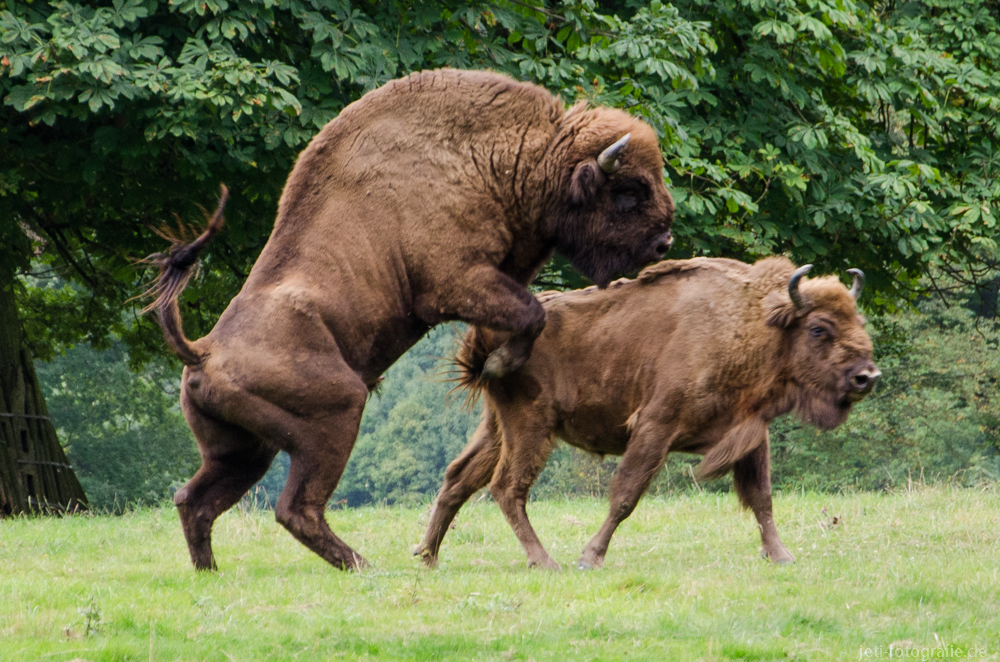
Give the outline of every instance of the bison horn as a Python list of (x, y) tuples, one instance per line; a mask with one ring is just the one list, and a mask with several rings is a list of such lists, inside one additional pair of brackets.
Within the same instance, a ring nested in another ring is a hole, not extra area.
[(798, 268), (791, 276), (788, 283), (788, 292), (791, 300), (797, 309), (801, 309), (803, 304), (799, 290), (799, 281), (811, 270), (813, 265), (808, 264)]
[(618, 171), (620, 164), (618, 160), (619, 155), (629, 142), (631, 134), (629, 133), (607, 148), (600, 154), (597, 160), (599, 167), (607, 174), (612, 174)]
[(853, 299), (857, 300), (865, 284), (865, 274), (859, 269), (853, 268), (846, 271), (853, 275), (853, 282), (850, 293)]

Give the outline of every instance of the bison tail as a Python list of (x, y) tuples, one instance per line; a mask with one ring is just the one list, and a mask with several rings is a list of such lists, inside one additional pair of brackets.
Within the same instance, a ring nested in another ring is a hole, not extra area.
[(201, 363), (202, 357), (191, 342), (184, 335), (178, 301), (180, 295), (197, 269), (199, 254), (224, 225), (223, 212), (228, 196), (228, 188), (223, 184), (217, 209), (200, 235), (192, 241), (186, 241), (184, 227), (177, 234), (165, 229), (155, 231), (172, 243), (168, 252), (153, 254), (139, 262), (158, 267), (159, 273), (150, 288), (140, 296), (156, 297), (141, 313), (155, 310), (168, 345), (186, 366)]
[(464, 336), (458, 349), (451, 360), (451, 381), (457, 383), (452, 391), (466, 391), (466, 406), (471, 408), (478, 399), (487, 383), (481, 377), (485, 362), (491, 352), (499, 345), (493, 337), (493, 333), (481, 328), (473, 327)]

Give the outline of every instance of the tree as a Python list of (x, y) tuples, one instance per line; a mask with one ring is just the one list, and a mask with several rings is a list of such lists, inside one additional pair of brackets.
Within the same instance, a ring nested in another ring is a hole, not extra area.
[(118, 511), (132, 504), (154, 504), (169, 496), (171, 488), (183, 484), (200, 465), (196, 444), (178, 406), (179, 376), (173, 367), (154, 359), (137, 372), (129, 371), (124, 344), (119, 341), (100, 353), (88, 347), (75, 347), (51, 362), (39, 364), (38, 375), (51, 416), (93, 508)]
[(537, 81), (567, 97), (627, 107), (659, 128), (678, 205), (678, 255), (695, 253), (751, 257), (779, 251), (834, 269), (858, 265), (871, 273), (878, 302), (891, 302), (910, 289), (931, 264), (979, 274), (996, 247), (998, 71), (997, 3), (984, 0), (862, 4), (851, 0), (680, 0), (674, 3), (568, 1), (545, 7), (501, 0), (496, 3), (413, 3), (280, 0), (276, 2), (118, 0), (87, 4), (0, 1), (0, 92), (4, 99), (0, 180), (0, 264), (61, 277), (58, 288), (30, 285), (17, 294), (31, 348), (39, 357), (79, 340), (103, 344), (109, 331), (127, 339), (136, 362), (161, 349), (157, 333), (123, 304), (140, 289), (129, 260), (162, 246), (150, 228), (176, 216), (196, 220), (198, 205), (210, 205), (220, 179), (237, 192), (228, 210), (229, 228), (206, 262), (205, 278), (187, 294), (192, 335), (205, 332), (240, 283), (267, 237), (281, 186), (295, 156), (319, 127), (364, 91), (410, 70), (437, 66), (490, 67)]
[(10, 288), (0, 291), (0, 517), (25, 512), (45, 512), (74, 511), (87, 506), (87, 499), (60, 445), (47, 411), (39, 382), (29, 355), (21, 346), (20, 330), (14, 322), (17, 318), (13, 293)]
[[(268, 235), (282, 185), (296, 155), (321, 126), (361, 93), (408, 71), (439, 66), (488, 67), (538, 82), (565, 97), (624, 107), (650, 121), (659, 132), (678, 206), (675, 257), (706, 253), (747, 259), (779, 251), (832, 272), (858, 265), (870, 275), (865, 303), (889, 308), (920, 288), (918, 277), (941, 269), (983, 288), (996, 274), (996, 225), (1000, 192), (997, 135), (1000, 94), (997, 0), (907, 2), (839, 0), (617, 0), (572, 0), (535, 6), (522, 0), (418, 2), (323, 0), (100, 0), (89, 3), (0, 0), (0, 292), (14, 292), (20, 319), (0, 323), (23, 327), (27, 350), (44, 359), (81, 340), (102, 348), (120, 336), (136, 365), (165, 348), (152, 321), (138, 318), (132, 297), (142, 289), (131, 260), (163, 248), (152, 228), (172, 219), (198, 220), (200, 205), (211, 206), (220, 180), (233, 189), (226, 232), (212, 245), (201, 277), (183, 295), (184, 317), (193, 338), (205, 334), (242, 282)], [(557, 285), (575, 282), (575, 275), (559, 264), (545, 279)]]
[(744, 252), (754, 255), (788, 251), (803, 261), (820, 261), (830, 268), (861, 267), (873, 277), (875, 287), (867, 302), (884, 303), (913, 293), (919, 276), (945, 269), (982, 289), (996, 271), (996, 231), (1000, 185), (997, 152), (1000, 103), (1000, 3), (980, 1), (877, 2), (870, 6), (852, 2), (695, 2), (677, 2), (687, 16), (711, 18), (719, 48), (714, 80), (701, 86), (704, 103), (678, 107), (673, 116), (690, 134), (670, 159), (677, 175), (690, 181), (678, 231), (696, 247), (714, 252)]
[[(126, 339), (137, 362), (163, 346), (150, 322), (139, 322), (126, 301), (142, 289), (130, 260), (163, 247), (152, 229), (176, 215), (187, 221), (198, 218), (198, 205), (211, 203), (221, 180), (236, 193), (227, 209), (228, 230), (213, 247), (203, 279), (187, 292), (185, 316), (193, 336), (204, 334), (242, 282), (269, 233), (281, 187), (298, 151), (335, 113), (367, 90), (409, 70), (440, 66), (493, 66), (516, 74), (527, 51), (507, 43), (514, 27), (545, 42), (544, 16), (511, 4), (507, 8), (459, 3), (366, 3), (357, 7), (338, 0), (227, 3), (223, 0), (167, 4), (151, 0), (122, 0), (94, 5), (26, 3), (3, 0), (0, 15), (3, 112), (0, 220), (6, 238), (4, 262), (41, 276), (59, 275), (58, 281), (33, 281), (19, 291), (19, 305), (34, 355), (47, 359), (56, 348), (82, 340), (102, 346), (110, 332)], [(647, 21), (679, 34), (647, 59), (664, 63), (679, 83), (694, 77), (671, 60), (704, 52), (697, 27), (669, 12)]]

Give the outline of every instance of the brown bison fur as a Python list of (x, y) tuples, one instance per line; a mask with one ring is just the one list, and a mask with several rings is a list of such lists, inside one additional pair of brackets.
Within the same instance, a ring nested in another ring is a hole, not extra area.
[(284, 188), (273, 233), (243, 287), (208, 336), (191, 342), (183, 334), (176, 301), (206, 240), (222, 225), (221, 206), (205, 235), (189, 245), (176, 243), (168, 254), (151, 258), (161, 269), (154, 304), (170, 345), (185, 364), (180, 402), (198, 442), (204, 465), (174, 497), (195, 567), (214, 568), (210, 539), (212, 523), (265, 473), (279, 449), (292, 458), (287, 484), (276, 506), (276, 518), (301, 542), (338, 568), (357, 568), (362, 559), (329, 529), (323, 513), (353, 448), (367, 394), (383, 372), (432, 326), (446, 320), (461, 320), (509, 335), (487, 362), (487, 377), (503, 375), (523, 364), (545, 323), (545, 312), (525, 286), (556, 249), (598, 284), (605, 286), (614, 273), (657, 260), (669, 246), (674, 204), (664, 186), (658, 140), (650, 127), (620, 110), (569, 108), (542, 88), (492, 73), (440, 69), (393, 81), (349, 106), (317, 135), (300, 156)]
[(880, 374), (872, 361), (872, 345), (854, 303), (860, 285), (850, 292), (832, 276), (799, 282), (800, 307), (793, 303), (789, 286), (795, 267), (786, 258), (771, 257), (750, 265), (731, 260), (702, 258), (661, 262), (644, 270), (636, 280), (618, 280), (604, 291), (591, 288), (567, 293), (539, 295), (549, 320), (527, 363), (516, 372), (484, 384), (477, 373), (489, 351), (504, 339), (500, 334), (480, 329), (469, 331), (457, 359), (464, 385), (485, 393), (483, 420), (467, 447), (449, 467), (423, 541), (415, 551), (434, 566), (445, 531), (463, 503), (487, 483), (527, 553), (530, 566), (558, 567), (540, 543), (524, 511), (528, 492), (558, 438), (589, 452), (623, 455), (612, 485), (610, 514), (579, 560), (579, 568), (600, 567), (615, 528), (629, 515), (672, 450), (704, 455), (697, 473), (705, 479), (733, 471), (736, 492), (744, 506), (752, 509), (760, 525), (764, 556), (778, 563), (794, 560), (779, 539), (772, 515), (767, 425), (777, 416), (790, 412), (825, 430), (844, 422), (853, 403), (869, 392)]

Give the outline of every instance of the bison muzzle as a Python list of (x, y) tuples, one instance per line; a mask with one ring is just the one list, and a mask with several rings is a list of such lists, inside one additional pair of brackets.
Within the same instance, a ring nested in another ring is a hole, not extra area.
[(545, 311), (525, 287), (556, 249), (598, 284), (605, 287), (613, 275), (657, 260), (669, 242), (674, 205), (664, 184), (658, 140), (652, 128), (622, 111), (577, 105), (569, 109), (543, 88), (487, 72), (443, 70), (414, 74), (366, 94), (324, 127), (299, 157), (282, 193), (274, 230), (243, 287), (208, 335), (192, 342), (183, 336), (177, 301), (201, 249), (222, 224), (222, 204), (205, 233), (190, 245), (176, 242), (170, 252), (149, 258), (161, 268), (154, 304), (170, 346), (185, 364), (180, 404), (199, 444), (204, 465), (175, 497), (193, 563), (198, 569), (215, 567), (210, 540), (212, 524), (265, 473), (279, 449), (290, 453), (288, 482), (276, 505), (276, 518), (301, 542), (337, 568), (356, 568), (363, 560), (330, 530), (323, 514), (353, 448), (366, 398), (384, 371), (432, 326), (451, 319), (506, 333), (507, 340), (487, 362), (486, 377), (498, 378), (522, 366), (545, 323)]
[(467, 447), (449, 466), (423, 541), (414, 552), (434, 566), (444, 534), (463, 503), (487, 483), (527, 554), (529, 566), (559, 567), (542, 546), (526, 515), (527, 494), (558, 438), (590, 452), (623, 455), (611, 488), (611, 512), (578, 561), (578, 568), (601, 567), (615, 528), (628, 517), (672, 450), (701, 454), (698, 476), (709, 479), (733, 471), (735, 489), (744, 507), (752, 509), (760, 526), (764, 556), (779, 564), (794, 560), (779, 538), (772, 514), (768, 425), (775, 417), (790, 412), (823, 429), (830, 429), (845, 421), (853, 404), (871, 392), (880, 374), (872, 360), (872, 344), (855, 306), (864, 276), (856, 270), (850, 292), (834, 276), (803, 281), (808, 266), (797, 269), (785, 258), (774, 257), (749, 265), (734, 260), (701, 258), (662, 262), (645, 269), (636, 280), (618, 280), (605, 290), (590, 289), (539, 295), (549, 320), (527, 363), (518, 371), (484, 384), (479, 370), (490, 349), (503, 341), (503, 335), (483, 329), (470, 330), (456, 360), (465, 386), (485, 392), (484, 418)]

